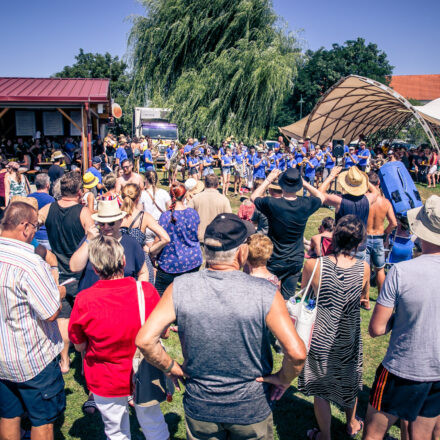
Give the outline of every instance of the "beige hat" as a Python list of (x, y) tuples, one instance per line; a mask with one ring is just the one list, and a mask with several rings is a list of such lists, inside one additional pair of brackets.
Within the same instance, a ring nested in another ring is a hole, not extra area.
[(110, 200), (98, 201), (98, 212), (91, 216), (94, 221), (101, 223), (107, 223), (114, 222), (120, 220), (125, 217), (127, 213), (120, 210), (117, 198)]
[(409, 210), (407, 213), (408, 222), (413, 233), (423, 240), (431, 243), (440, 246), (440, 196), (432, 195), (425, 202), (424, 206)]
[(38, 204), (37, 200), (33, 197), (26, 197), (18, 195), (11, 197), (10, 203), (19, 202), (27, 203), (28, 204), (33, 207), (37, 212), (38, 210)]
[(51, 157), (51, 161), (55, 161), (57, 159), (64, 159), (64, 156), (62, 152), (58, 150), (53, 153)]
[(344, 171), (339, 175), (338, 182), (342, 188), (345, 192), (354, 196), (360, 196), (365, 194), (368, 190), (368, 177), (366, 173), (361, 171), (356, 166), (352, 166), (348, 171)]

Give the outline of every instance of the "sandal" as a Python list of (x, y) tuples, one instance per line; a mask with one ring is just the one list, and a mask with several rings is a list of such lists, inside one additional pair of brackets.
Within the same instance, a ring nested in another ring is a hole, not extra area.
[(317, 438), (320, 433), (319, 429), (318, 428), (314, 428), (307, 431), (307, 438), (310, 440), (317, 440)]
[(364, 426), (364, 422), (360, 417), (356, 416), (355, 415), (355, 419), (359, 422), (360, 426), (360, 428), (356, 431), (351, 434), (346, 429), (347, 434), (350, 438), (354, 438), (363, 430)]
[(95, 413), (98, 409), (95, 401), (93, 395), (90, 395), (88, 399), (86, 400), (82, 406), (82, 410), (84, 414), (89, 415), (91, 415)]

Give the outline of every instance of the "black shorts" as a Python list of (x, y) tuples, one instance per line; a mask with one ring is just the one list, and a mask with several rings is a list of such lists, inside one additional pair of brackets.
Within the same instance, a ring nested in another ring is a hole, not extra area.
[[(61, 301), (61, 310), (57, 318), (69, 319), (71, 314), (72, 309), (74, 304), (75, 298), (78, 292), (78, 288), (79, 280), (66, 285), (66, 295)], [(71, 277), (63, 274), (60, 274), (59, 281), (60, 284), (66, 280)]]
[(10, 419), (23, 416), (26, 411), (31, 424), (35, 427), (53, 423), (57, 418), (65, 409), (66, 405), (66, 401), (64, 389), (64, 382), (57, 357), (35, 377), (27, 381), (19, 383), (0, 379), (0, 418)]
[(396, 416), (404, 420), (412, 422), (419, 416), (429, 418), (433, 418), (440, 415), (440, 381), (434, 382), (419, 382), (398, 377), (390, 372), (381, 364), (377, 369), (375, 379), (370, 394), (369, 402), (376, 410)]

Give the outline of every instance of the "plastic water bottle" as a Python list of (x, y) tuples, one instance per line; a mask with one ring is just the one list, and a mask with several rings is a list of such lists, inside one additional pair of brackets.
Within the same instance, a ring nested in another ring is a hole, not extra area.
[(316, 305), (316, 301), (314, 299), (310, 299), (306, 308), (309, 310), (313, 310), (314, 309)]

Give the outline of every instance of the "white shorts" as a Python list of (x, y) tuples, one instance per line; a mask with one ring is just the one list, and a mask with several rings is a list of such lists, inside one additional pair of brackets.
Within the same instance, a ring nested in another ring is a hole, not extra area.
[(429, 169), (428, 174), (435, 174), (437, 171), (437, 165), (432, 165)]

